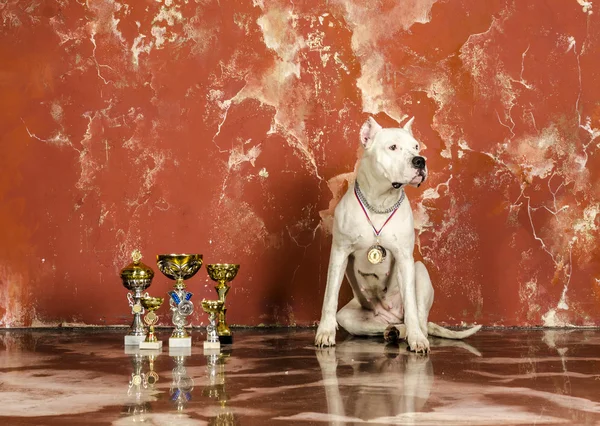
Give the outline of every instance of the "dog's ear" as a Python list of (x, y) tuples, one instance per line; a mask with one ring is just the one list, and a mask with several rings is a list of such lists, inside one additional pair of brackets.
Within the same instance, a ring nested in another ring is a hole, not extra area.
[(378, 132), (383, 128), (371, 117), (366, 121), (361, 128), (360, 133), (361, 144), (362, 144), (364, 148), (368, 148), (371, 144), (377, 132)]
[(412, 136), (413, 136), (412, 127), (415, 117), (413, 116), (407, 121), (403, 128), (406, 131)]

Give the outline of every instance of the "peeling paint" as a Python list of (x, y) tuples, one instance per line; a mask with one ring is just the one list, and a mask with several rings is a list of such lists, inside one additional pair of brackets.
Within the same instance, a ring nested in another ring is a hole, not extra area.
[(590, 15), (593, 13), (592, 8), (592, 3), (591, 1), (581, 0), (577, 0), (577, 1), (582, 7), (582, 11), (587, 14)]
[(5, 266), (0, 266), (0, 327), (16, 327), (29, 325), (28, 324), (31, 313), (27, 304), (28, 298), (26, 294), (25, 282), (22, 276), (14, 272), (9, 268)]
[(235, 148), (231, 150), (231, 151), (228, 163), (228, 169), (237, 168), (241, 164), (245, 162), (250, 162), (251, 165), (254, 166), (256, 160), (261, 153), (261, 149), (260, 144), (250, 148), (246, 154), (244, 151), (244, 145), (242, 144)]

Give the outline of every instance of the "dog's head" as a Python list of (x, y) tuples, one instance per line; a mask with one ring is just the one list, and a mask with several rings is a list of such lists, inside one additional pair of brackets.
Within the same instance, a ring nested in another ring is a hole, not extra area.
[(409, 120), (402, 128), (382, 128), (371, 116), (363, 125), (360, 131), (361, 142), (365, 148), (364, 159), (371, 162), (371, 168), (380, 178), (388, 181), (392, 187), (398, 189), (405, 185), (419, 186), (425, 181), (427, 174), (426, 159), (419, 154), (420, 144), (413, 136), (411, 128), (415, 117)]

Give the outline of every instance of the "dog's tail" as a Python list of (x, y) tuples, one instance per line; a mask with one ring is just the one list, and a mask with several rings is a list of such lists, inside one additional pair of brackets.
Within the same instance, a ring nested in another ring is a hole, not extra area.
[(457, 331), (448, 329), (436, 324), (432, 322), (428, 322), (428, 334), (432, 336), (450, 339), (457, 339), (457, 340), (466, 338), (474, 334), (481, 329), (482, 325), (478, 325), (468, 329)]

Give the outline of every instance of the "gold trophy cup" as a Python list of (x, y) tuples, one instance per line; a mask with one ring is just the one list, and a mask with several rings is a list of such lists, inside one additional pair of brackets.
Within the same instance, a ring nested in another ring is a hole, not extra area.
[(144, 321), (150, 329), (144, 342), (140, 342), (140, 349), (161, 349), (163, 342), (158, 340), (154, 332), (154, 326), (158, 321), (158, 317), (155, 312), (163, 303), (164, 299), (160, 297), (145, 297), (141, 299), (142, 306), (149, 312), (144, 317)]
[(209, 276), (212, 280), (218, 282), (215, 286), (220, 301), (222, 301), (222, 307), (218, 314), (218, 318), (217, 335), (218, 333), (220, 343), (227, 344), (231, 344), (233, 339), (232, 333), (226, 322), (226, 309), (225, 305), (227, 293), (229, 292), (230, 286), (228, 283), (232, 281), (237, 275), (240, 264), (207, 264), (207, 271)]
[(191, 301), (193, 294), (186, 290), (185, 280), (194, 276), (202, 266), (202, 254), (163, 254), (157, 256), (157, 266), (162, 273), (169, 278), (175, 280), (174, 289), (168, 292), (170, 298), (169, 301), (172, 314), (172, 322), (176, 326), (169, 340), (169, 347), (191, 347), (191, 338), (184, 327), (187, 325), (187, 318), (193, 311), (194, 307)]
[(220, 349), (219, 334), (218, 336), (216, 324), (217, 316), (222, 310), (224, 303), (220, 300), (205, 300), (203, 299), (201, 303), (202, 308), (209, 316), (209, 323), (206, 328), (207, 332), (207, 339), (204, 343), (204, 349)]
[(132, 262), (120, 271), (120, 275), (124, 287), (131, 292), (127, 293), (127, 297), (133, 317), (133, 322), (124, 340), (125, 346), (131, 346), (138, 347), (140, 342), (144, 341), (146, 334), (145, 328), (141, 318), (144, 313), (143, 307), (141, 303), (141, 299), (148, 295), (144, 292), (151, 284), (155, 272), (149, 267), (141, 262), (142, 255), (138, 248), (132, 252)]

